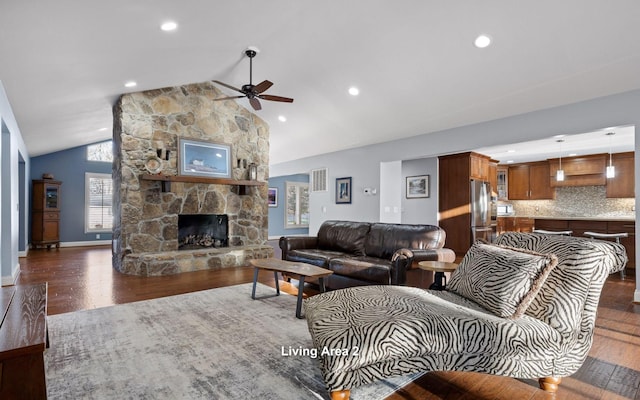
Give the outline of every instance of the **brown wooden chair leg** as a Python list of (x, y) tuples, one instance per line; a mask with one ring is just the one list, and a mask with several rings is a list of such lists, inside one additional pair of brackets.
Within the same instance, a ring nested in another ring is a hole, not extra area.
[(545, 391), (550, 393), (554, 393), (558, 390), (558, 386), (559, 386), (561, 382), (561, 378), (551, 377), (547, 377), (543, 378), (539, 378), (539, 385), (541, 389)]
[(350, 390), (343, 390), (341, 391), (332, 391), (331, 394), (331, 400), (349, 400), (350, 396)]

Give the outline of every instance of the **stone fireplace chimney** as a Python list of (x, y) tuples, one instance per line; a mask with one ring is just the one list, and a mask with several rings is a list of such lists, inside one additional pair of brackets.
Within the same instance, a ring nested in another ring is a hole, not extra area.
[[(127, 94), (121, 96), (114, 108), (114, 161), (113, 165), (114, 203), (113, 267), (120, 272), (141, 275), (161, 275), (205, 269), (247, 265), (248, 259), (271, 257), (274, 251), (267, 243), (268, 210), (267, 195), (269, 140), (268, 125), (256, 115), (232, 101), (212, 101), (224, 95), (209, 82), (200, 83)], [(161, 179), (178, 176), (179, 138), (229, 145), (231, 150), (231, 178), (214, 181), (185, 179), (167, 184)], [(179, 214), (224, 214), (228, 216), (228, 247), (178, 251), (178, 218)], [(264, 183), (253, 186), (245, 186), (241, 183), (249, 179), (247, 167), (252, 164), (257, 164), (257, 180)]]

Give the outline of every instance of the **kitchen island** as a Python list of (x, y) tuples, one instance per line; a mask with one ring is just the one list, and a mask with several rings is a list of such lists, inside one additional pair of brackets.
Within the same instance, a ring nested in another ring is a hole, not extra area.
[(571, 230), (573, 236), (584, 237), (584, 232), (611, 233), (627, 233), (628, 237), (620, 239), (620, 243), (625, 247), (629, 261), (627, 265), (627, 269), (635, 269), (635, 218), (622, 216), (592, 217), (561, 217), (539, 216), (528, 216), (527, 218), (534, 219), (534, 228), (538, 229), (554, 231), (562, 231)]

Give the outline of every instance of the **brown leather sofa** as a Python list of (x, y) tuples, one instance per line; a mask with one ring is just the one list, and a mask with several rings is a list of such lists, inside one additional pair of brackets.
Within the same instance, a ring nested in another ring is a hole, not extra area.
[(299, 236), (281, 237), (279, 241), (283, 260), (307, 263), (332, 270), (334, 274), (325, 279), (326, 286), (333, 289), (356, 286), (379, 284), (405, 285), (407, 278), (407, 271), (418, 261), (429, 260), (453, 262), (456, 254), (450, 249), (443, 248), (446, 234), (439, 226), (338, 221), (325, 221), (321, 226), (316, 236)]

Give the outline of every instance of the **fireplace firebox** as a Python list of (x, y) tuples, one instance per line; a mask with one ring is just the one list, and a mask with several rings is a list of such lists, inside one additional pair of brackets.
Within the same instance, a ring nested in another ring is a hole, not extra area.
[(185, 250), (218, 247), (228, 247), (228, 216), (225, 214), (180, 214), (178, 217), (178, 250)]

